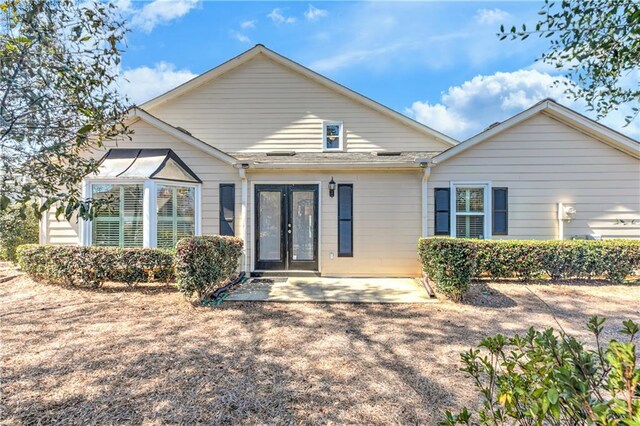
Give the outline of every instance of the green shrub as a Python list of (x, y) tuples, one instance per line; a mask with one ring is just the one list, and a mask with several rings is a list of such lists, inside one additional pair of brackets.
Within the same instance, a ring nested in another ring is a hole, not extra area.
[(236, 273), (239, 259), (242, 253), (243, 243), (241, 239), (236, 237), (216, 236), (203, 236), (180, 239), (176, 247), (176, 273), (177, 287), (187, 298), (195, 294), (202, 300)]
[(484, 339), (480, 344), (480, 349), (472, 349), (462, 354), (463, 371), (470, 375), (483, 402), (476, 414), (466, 408), (456, 415), (447, 411), (441, 425), (451, 426), (460, 424), (523, 425), (635, 425), (640, 424), (640, 369), (637, 364), (637, 354), (634, 340), (639, 331), (638, 325), (631, 320), (623, 322), (623, 329), (619, 332), (629, 337), (623, 341), (612, 340), (604, 347), (601, 341), (604, 320), (593, 316), (588, 323), (588, 328), (594, 335), (593, 350), (585, 349), (585, 344), (561, 331), (557, 333), (552, 329), (537, 331), (531, 328), (525, 336), (516, 335), (509, 339), (501, 335)]
[(615, 283), (620, 283), (640, 268), (640, 241), (632, 240), (615, 240), (595, 241), (579, 240), (557, 241), (535, 240), (480, 240), (441, 238), (426, 238), (419, 241), (418, 249), (426, 275), (446, 296), (456, 301), (462, 300), (473, 278), (486, 277), (495, 279), (500, 278), (514, 278), (526, 281), (547, 277), (555, 280), (562, 279), (605, 279)]
[(174, 256), (172, 250), (158, 249), (132, 248), (126, 249), (106, 247), (92, 247), (41, 245), (23, 245), (18, 247), (17, 255), (20, 268), (35, 279), (49, 282), (94, 287), (99, 287), (106, 281), (125, 282), (128, 286), (141, 282), (161, 281), (168, 282), (173, 276), (173, 264)]
[(37, 243), (39, 239), (39, 223), (34, 213), (30, 208), (23, 211), (13, 207), (10, 207), (0, 212), (0, 260), (16, 261), (16, 249), (19, 245)]

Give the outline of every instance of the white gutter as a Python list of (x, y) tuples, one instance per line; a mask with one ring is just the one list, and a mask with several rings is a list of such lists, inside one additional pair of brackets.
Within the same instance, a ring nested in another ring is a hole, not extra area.
[(243, 257), (242, 261), (243, 267), (243, 271), (248, 274), (249, 272), (249, 267), (247, 235), (247, 227), (248, 195), (248, 183), (245, 168), (238, 168), (241, 181), (241, 207), (240, 230), (241, 239), (243, 240)]
[(307, 163), (253, 163), (251, 166), (252, 169), (295, 169), (318, 170), (330, 169), (335, 170), (336, 168), (345, 169), (396, 169), (400, 168), (405, 169), (415, 169), (421, 166), (413, 162), (395, 162), (359, 163), (327, 163), (326, 162), (313, 164)]
[(428, 237), (428, 181), (430, 177), (431, 173), (431, 163), (427, 163), (423, 173), (421, 190), (422, 198), (422, 234), (421, 232), (422, 237)]

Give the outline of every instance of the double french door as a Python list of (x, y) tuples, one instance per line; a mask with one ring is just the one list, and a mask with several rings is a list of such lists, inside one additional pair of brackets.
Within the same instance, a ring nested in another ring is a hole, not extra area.
[(255, 270), (303, 270), (318, 271), (318, 185), (295, 184), (287, 185), (273, 185), (255, 185)]

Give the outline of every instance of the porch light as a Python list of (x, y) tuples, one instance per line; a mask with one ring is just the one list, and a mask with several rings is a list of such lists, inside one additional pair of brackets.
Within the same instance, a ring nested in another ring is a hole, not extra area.
[(336, 183), (332, 177), (329, 183), (329, 194), (332, 199), (335, 195)]

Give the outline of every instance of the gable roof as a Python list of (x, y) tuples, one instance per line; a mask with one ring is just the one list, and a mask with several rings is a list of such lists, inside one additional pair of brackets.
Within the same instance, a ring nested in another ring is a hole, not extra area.
[(456, 140), (416, 121), (344, 86), (305, 67), (267, 48), (263, 45), (258, 44), (252, 48), (212, 69), (161, 95), (148, 101), (140, 106), (146, 109), (150, 109), (188, 92), (238, 67), (259, 55), (263, 55), (277, 63), (316, 82), (332, 90), (407, 126), (417, 131), (432, 137), (448, 146), (454, 146), (458, 144)]
[(235, 158), (224, 152), (191, 135), (183, 129), (173, 126), (166, 122), (156, 117), (139, 107), (134, 107), (130, 109), (128, 118), (131, 124), (139, 119), (152, 126), (174, 137), (179, 140), (188, 144), (218, 159), (231, 165), (235, 165), (237, 161)]
[(502, 122), (493, 126), (434, 157), (432, 163), (437, 164), (457, 155), (478, 144), (483, 142), (504, 131), (513, 127), (537, 114), (541, 113), (551, 117), (614, 148), (640, 159), (640, 142), (622, 134), (550, 99), (545, 99), (526, 110), (517, 114)]

